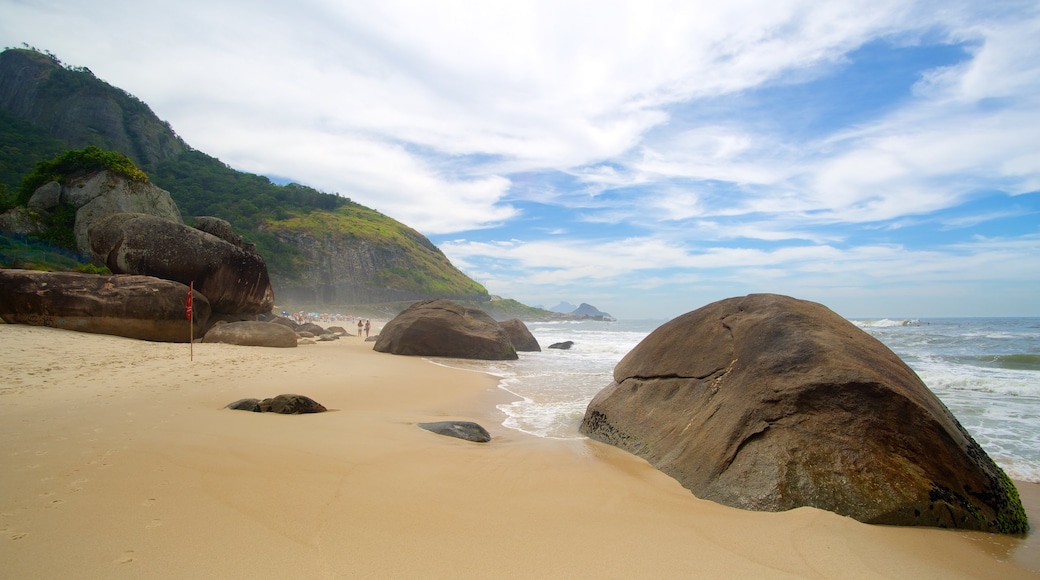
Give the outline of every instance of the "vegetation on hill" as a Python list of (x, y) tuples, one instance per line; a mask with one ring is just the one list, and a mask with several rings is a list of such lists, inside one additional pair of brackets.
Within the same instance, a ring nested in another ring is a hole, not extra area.
[(148, 176), (142, 171), (126, 156), (116, 151), (105, 151), (95, 146), (89, 146), (81, 150), (68, 150), (47, 161), (38, 162), (33, 171), (25, 176), (19, 189), (15, 200), (18, 205), (25, 205), (37, 189), (48, 182), (55, 181), (64, 184), (70, 179), (105, 170), (121, 175), (131, 180), (146, 183), (150, 182)]
[[(189, 225), (193, 216), (213, 216), (227, 220), (244, 241), (253, 243), (264, 258), (273, 277), (298, 280), (311, 265), (298, 248), (278, 234), (312, 228), (314, 237), (329, 231), (361, 241), (365, 246), (393, 250), (393, 264), (380, 269), (373, 280), (353, 280), (357, 283), (432, 295), (486, 297), (486, 290), (452, 266), (446, 256), (422, 235), (394, 220), (340, 196), (297, 184), (277, 185), (265, 177), (236, 171), (217, 159), (188, 146), (138, 98), (97, 78), (88, 68), (64, 65), (54, 54), (25, 45), (24, 49), (6, 49), (0, 55), (0, 112), (0, 212), (26, 203), (38, 186), (51, 180), (72, 177), (75, 172), (104, 168), (155, 184), (168, 191)], [(33, 239), (7, 240), (5, 248), (22, 251), (38, 243), (45, 254), (52, 245), (68, 245), (58, 234), (75, 216), (59, 209), (46, 217), (46, 233)]]
[(67, 147), (63, 143), (30, 124), (0, 109), (0, 213), (18, 205), (16, 198), (23, 176), (39, 162), (54, 157)]
[(271, 234), (305, 233), (318, 240), (337, 238), (341, 240), (363, 242), (376, 252), (395, 256), (391, 263), (383, 265), (374, 276), (373, 285), (407, 291), (424, 292), (440, 296), (486, 296), (486, 289), (455, 268), (444, 254), (426, 238), (413, 229), (385, 215), (355, 203), (347, 201), (335, 211), (302, 213), (280, 220), (269, 221), (263, 228)]

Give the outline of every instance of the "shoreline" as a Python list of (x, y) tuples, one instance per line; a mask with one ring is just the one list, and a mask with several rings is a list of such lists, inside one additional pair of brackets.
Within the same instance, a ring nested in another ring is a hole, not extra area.
[[(701, 500), (635, 456), (594, 441), (545, 439), (503, 427), (496, 404), (510, 399), (496, 376), (453, 368), (421, 358), (376, 353), (358, 336), (286, 350), (197, 343), (190, 363), (187, 344), (154, 343), (47, 328), (0, 324), (4, 357), (0, 365), (0, 468), (0, 558), (12, 577), (365, 577), (378, 576), (445, 577), (463, 574), (504, 577), (908, 577), (1040, 578), (1040, 484), (1016, 482), (1035, 530), (1027, 539), (947, 530), (872, 526), (809, 507), (781, 513), (746, 512)], [(223, 406), (242, 397), (271, 397), (281, 393), (307, 394), (331, 410), (317, 415), (285, 416), (226, 410)], [(494, 437), (489, 444), (475, 444), (428, 433), (413, 423), (439, 420), (471, 420), (482, 424)]]

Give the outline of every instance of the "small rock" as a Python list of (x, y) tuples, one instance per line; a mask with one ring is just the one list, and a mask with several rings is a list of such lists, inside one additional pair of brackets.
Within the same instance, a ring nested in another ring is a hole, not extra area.
[(255, 398), (244, 398), (226, 405), (226, 408), (234, 410), (240, 410), (254, 412), (261, 412), (260, 405), (260, 400)]
[(272, 398), (265, 399), (259, 403), (260, 412), (270, 412), (282, 414), (297, 414), (318, 413), (327, 411), (326, 407), (308, 397), (294, 394), (282, 394)]
[(555, 343), (548, 346), (549, 349), (556, 349), (565, 350), (569, 349), (574, 345), (574, 341), (565, 341), (563, 342)]
[(491, 440), (491, 436), (486, 429), (477, 423), (464, 421), (442, 421), (444, 422), (418, 423), (418, 426), (424, 429), (441, 435), (459, 438), (469, 441), (481, 443), (487, 442)]

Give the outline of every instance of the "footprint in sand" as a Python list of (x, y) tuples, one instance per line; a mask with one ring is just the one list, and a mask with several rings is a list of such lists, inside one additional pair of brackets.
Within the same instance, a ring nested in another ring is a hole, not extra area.
[(153, 529), (162, 526), (162, 520), (157, 518), (150, 521), (145, 527), (145, 529)]
[(154, 498), (147, 498), (146, 500), (142, 501), (140, 505), (145, 507), (149, 507), (153, 505), (157, 500)]
[(119, 564), (123, 564), (130, 563), (134, 561), (133, 554), (135, 553), (131, 550), (129, 550), (124, 552), (122, 556), (116, 559), (114, 562)]
[(15, 541), (19, 540), (27, 536), (27, 533), (21, 532), (19, 533), (15, 533), (10, 535), (10, 540)]
[(58, 507), (62, 504), (65, 503), (65, 499), (54, 499), (48, 504), (43, 507), (48, 508), (54, 508)]

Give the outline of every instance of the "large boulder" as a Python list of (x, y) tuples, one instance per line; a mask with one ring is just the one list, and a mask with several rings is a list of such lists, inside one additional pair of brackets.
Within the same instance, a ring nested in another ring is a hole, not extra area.
[[(149, 215), (180, 224), (182, 220), (179, 209), (168, 192), (152, 184), (135, 181), (109, 171), (102, 171), (79, 178), (73, 178), (61, 187), (60, 201), (76, 208), (76, 217), (73, 231), (78, 252), (90, 256), (89, 229), (94, 222), (119, 213), (137, 213)], [(45, 195), (46, 189), (54, 187), (47, 184), (34, 197)]]
[(275, 303), (265, 261), (260, 255), (245, 250), (206, 232), (178, 223), (149, 215), (125, 213), (110, 216), (94, 223), (89, 232), (91, 250), (95, 259), (108, 266), (111, 272), (150, 275), (187, 284), (194, 282), (194, 287), (208, 298), (215, 314), (259, 314), (269, 312)]
[(283, 347), (296, 347), (298, 337), (294, 331), (283, 325), (268, 322), (250, 321), (243, 321), (216, 325), (205, 334), (203, 341), (207, 343), (223, 343), (247, 346)]
[(520, 319), (512, 319), (501, 322), (500, 324), (507, 334), (516, 351), (521, 352), (540, 352), (541, 348), (537, 341), (525, 324)]
[(1021, 534), (1029, 528), (1016, 488), (915, 373), (884, 345), (822, 305), (777, 295), (761, 294), (722, 300), (674, 319), (656, 330), (624, 357), (614, 370), (614, 382), (595, 396), (588, 407), (580, 430), (589, 436), (639, 455), (692, 491), (697, 497), (744, 509), (778, 511), (811, 505), (869, 523), (947, 527)]
[(415, 303), (385, 325), (374, 345), (374, 350), (394, 354), (493, 360), (516, 360), (518, 356), (507, 334), (497, 322), (482, 310), (466, 307), (453, 301), (441, 299), (432, 299)]
[[(102, 276), (65, 272), (45, 272), (0, 268), (0, 316), (5, 322), (44, 326), (163, 342), (188, 342), (192, 327), (186, 315), (187, 285), (152, 277), (123, 275)], [(193, 296), (194, 330), (196, 336), (200, 336), (210, 314), (210, 305), (203, 294), (195, 292)]]

